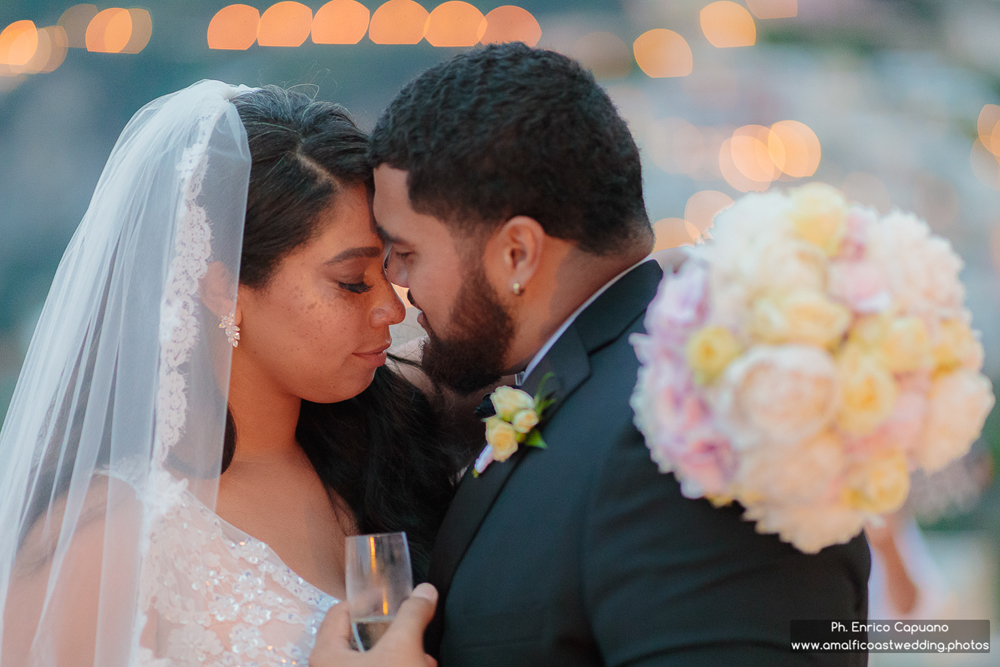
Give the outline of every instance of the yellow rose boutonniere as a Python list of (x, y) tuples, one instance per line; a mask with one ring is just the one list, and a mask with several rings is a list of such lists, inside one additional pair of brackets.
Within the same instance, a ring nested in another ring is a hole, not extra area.
[(490, 397), (497, 415), (485, 418), (487, 444), (477, 459), (473, 467), (473, 476), (478, 477), (492, 461), (504, 462), (517, 451), (521, 444), (544, 449), (546, 445), (538, 428), (546, 408), (553, 403), (551, 399), (543, 397), (542, 391), (547, 380), (552, 374), (550, 373), (543, 377), (535, 397), (521, 390), (506, 386), (498, 388)]

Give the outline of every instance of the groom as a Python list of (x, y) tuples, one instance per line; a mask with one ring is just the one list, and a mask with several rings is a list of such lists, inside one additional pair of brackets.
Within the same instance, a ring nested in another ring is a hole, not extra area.
[(863, 537), (807, 556), (772, 535), (758, 535), (738, 507), (714, 508), (708, 501), (685, 499), (674, 476), (660, 474), (633, 422), (629, 401), (639, 366), (628, 337), (643, 330), (644, 315), (663, 274), (648, 258), (654, 239), (644, 206), (639, 154), (627, 127), (606, 94), (576, 62), (556, 53), (510, 44), (469, 51), (422, 74), (396, 97), (372, 133), (371, 152), (375, 166), (375, 218), (390, 247), (389, 279), (406, 287), (428, 334), (422, 366), (431, 379), (467, 394), (512, 372), (530, 395), (542, 384), (554, 401), (540, 427), (547, 449), (522, 447), (507, 460), (493, 462), (477, 477), (466, 473), (434, 547), (429, 579), (439, 592), (436, 615), (425, 632), (425, 648), (443, 667), (540, 665), (745, 666), (866, 664), (861, 654), (794, 654), (789, 651), (789, 622), (794, 619), (866, 619), (869, 552)]

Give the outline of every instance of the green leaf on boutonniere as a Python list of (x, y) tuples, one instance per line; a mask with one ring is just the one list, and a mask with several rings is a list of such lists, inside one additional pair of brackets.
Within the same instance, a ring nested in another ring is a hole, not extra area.
[(550, 377), (554, 377), (554, 373), (548, 371), (542, 378), (537, 389), (534, 397), (535, 409), (536, 413), (541, 417), (543, 411), (555, 402), (553, 399), (545, 396), (543, 392), (546, 383)]
[(547, 446), (538, 429), (534, 429), (529, 433), (524, 441), (525, 445), (542, 449), (546, 449)]

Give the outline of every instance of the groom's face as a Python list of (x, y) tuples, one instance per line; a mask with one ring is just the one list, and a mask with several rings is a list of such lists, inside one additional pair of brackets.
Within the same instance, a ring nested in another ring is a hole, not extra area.
[(388, 258), (388, 277), (391, 282), (409, 289), (408, 298), (421, 312), (417, 321), (429, 335), (423, 351), (422, 367), (430, 378), (462, 394), (467, 394), (493, 383), (504, 374), (505, 358), (514, 334), (513, 321), (490, 282), (481, 262), (482, 247), (475, 240), (453, 235), (452, 229), (433, 215), (414, 212), (410, 202), (407, 181), (407, 172), (383, 165), (375, 169), (374, 213), (381, 234), (391, 246)]

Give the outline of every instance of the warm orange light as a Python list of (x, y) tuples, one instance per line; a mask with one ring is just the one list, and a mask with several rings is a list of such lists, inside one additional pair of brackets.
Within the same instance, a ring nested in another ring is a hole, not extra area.
[[(749, 179), (760, 182), (769, 182), (777, 178), (781, 174), (780, 170), (776, 167), (769, 148), (769, 141), (770, 129), (757, 125), (748, 125), (737, 129), (733, 134), (731, 147), (733, 162), (739, 171)], [(782, 162), (787, 161), (782, 153)]]
[(796, 178), (812, 177), (819, 165), (821, 160), (821, 147), (818, 137), (808, 126), (800, 122), (788, 120), (779, 122), (772, 125), (768, 141), (769, 152), (776, 167), (789, 176)]
[(427, 18), (424, 38), (435, 47), (470, 47), (476, 45), (485, 33), (487, 28), (487, 22), (484, 16), (474, 5), (458, 0), (454, 0), (444, 3), (435, 8)]
[(368, 34), (372, 42), (379, 44), (416, 44), (423, 39), (429, 13), (418, 3), (413, 0), (390, 0), (378, 8), (371, 17)]
[(132, 32), (132, 19), (128, 10), (120, 8), (110, 8), (100, 12), (91, 20), (86, 32), (86, 47), (88, 51), (106, 53), (120, 53), (129, 43)]
[(657, 252), (666, 249), (694, 245), (692, 234), (698, 235), (697, 229), (689, 222), (681, 218), (665, 218), (654, 223), (653, 228), (655, 236), (655, 246), (652, 252)]
[(260, 15), (256, 8), (242, 4), (234, 4), (223, 8), (216, 13), (210, 23), (207, 34), (208, 45), (210, 49), (229, 50), (246, 50), (256, 42)]
[(32, 73), (44, 73), (51, 72), (58, 68), (64, 61), (67, 53), (68, 43), (66, 32), (62, 27), (57, 25), (44, 28), (38, 30), (38, 47), (35, 54), (25, 67), (26, 71)]
[(31, 20), (21, 20), (13, 23), (6, 27), (0, 34), (0, 65), (14, 74), (24, 71), (25, 67), (31, 60), (37, 51), (39, 42), (38, 31)]
[(268, 8), (261, 17), (258, 26), (257, 41), (259, 45), (271, 47), (298, 47), (309, 37), (312, 27), (313, 16), (311, 8), (301, 3), (287, 0), (275, 4)]
[(723, 210), (733, 205), (733, 199), (721, 192), (714, 190), (703, 190), (692, 195), (686, 203), (684, 217), (693, 226), (696, 233), (691, 236), (696, 242), (700, 239), (711, 239), (712, 237), (709, 231), (714, 224), (715, 217)]
[(733, 138), (729, 137), (721, 144), (718, 160), (720, 171), (727, 183), (740, 192), (756, 191), (761, 192), (766, 190), (770, 187), (771, 181), (759, 181), (749, 178), (737, 167), (733, 157)]
[(357, 44), (367, 32), (370, 18), (370, 11), (363, 5), (355, 0), (333, 0), (320, 7), (313, 19), (311, 36), (314, 43), (319, 44)]
[(685, 120), (678, 118), (665, 118), (650, 123), (647, 133), (647, 150), (653, 162), (667, 173), (676, 174), (695, 174), (702, 165), (705, 153), (705, 144), (701, 133), (697, 127)]
[(529, 46), (535, 46), (541, 38), (542, 32), (540, 25), (531, 13), (523, 8), (511, 5), (505, 5), (494, 9), (486, 15), (487, 27), (480, 41), (484, 44), (512, 42), (519, 41)]
[(146, 46), (151, 38), (152, 28), (152, 20), (148, 11), (143, 9), (128, 9), (131, 20), (131, 34), (128, 43), (119, 52), (129, 54), (136, 54), (142, 51)]
[(645, 74), (654, 78), (689, 76), (693, 69), (693, 58), (691, 49), (686, 40), (679, 34), (673, 31), (665, 29), (654, 29), (643, 34), (633, 43), (633, 49), (636, 61)]
[(979, 139), (987, 149), (996, 155), (1000, 155), (1000, 106), (992, 104), (988, 104), (983, 107), (978, 118), (977, 125)]
[(702, 29), (706, 37), (711, 44), (719, 48), (724, 48), (750, 46), (755, 43), (756, 35), (756, 28), (753, 18), (747, 10), (739, 4), (726, 0), (722, 0), (708, 5), (701, 10), (700, 19)]
[(797, 16), (797, 0), (746, 0), (746, 4), (756, 17), (760, 19), (768, 19), (789, 18)]
[(92, 4), (78, 4), (67, 9), (58, 20), (58, 25), (64, 29), (66, 33), (69, 47), (74, 48), (86, 48), (86, 34), (88, 26), (99, 10)]
[(626, 43), (618, 35), (603, 31), (596, 31), (587, 34), (577, 40), (572, 46), (568, 55), (576, 59), (598, 79), (613, 79), (627, 76), (631, 71), (633, 63), (632, 56)]

